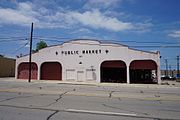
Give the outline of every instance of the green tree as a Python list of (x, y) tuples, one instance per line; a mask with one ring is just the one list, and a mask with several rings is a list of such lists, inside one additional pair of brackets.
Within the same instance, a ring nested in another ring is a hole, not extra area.
[(41, 41), (37, 43), (36, 46), (36, 51), (40, 51), (39, 50), (44, 48), (47, 47), (46, 41), (45, 43), (43, 40), (39, 40)]
[(0, 57), (4, 57), (4, 55), (0, 54)]

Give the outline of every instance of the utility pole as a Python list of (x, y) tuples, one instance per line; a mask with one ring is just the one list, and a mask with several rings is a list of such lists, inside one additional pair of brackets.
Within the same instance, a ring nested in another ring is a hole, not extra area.
[(177, 74), (180, 74), (179, 67), (179, 56), (177, 56)]
[(168, 76), (168, 62), (166, 58), (165, 61), (166, 67), (165, 76)]
[(32, 43), (33, 29), (33, 24), (32, 22), (31, 29), (30, 42), (29, 56), (29, 78), (28, 82), (31, 82), (31, 62), (32, 48)]
[(169, 65), (170, 76), (172, 77), (172, 74), (171, 65)]

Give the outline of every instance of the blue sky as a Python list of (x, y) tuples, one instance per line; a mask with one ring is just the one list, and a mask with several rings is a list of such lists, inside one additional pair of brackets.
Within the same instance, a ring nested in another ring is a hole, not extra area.
[(33, 47), (34, 49), (36, 44), (41, 39), (45, 40), (48, 44), (48, 45), (59, 44), (63, 41), (80, 38), (97, 39), (99, 40), (116, 42), (127, 45), (133, 48), (148, 51), (160, 51), (162, 57), (161, 60), (161, 68), (165, 69), (165, 59), (168, 59), (168, 62), (172, 69), (176, 69), (176, 58), (180, 53), (180, 0), (0, 0), (0, 53), (8, 57), (14, 57), (20, 54), (28, 54), (28, 41), (30, 34), (31, 21), (34, 23), (34, 32)]

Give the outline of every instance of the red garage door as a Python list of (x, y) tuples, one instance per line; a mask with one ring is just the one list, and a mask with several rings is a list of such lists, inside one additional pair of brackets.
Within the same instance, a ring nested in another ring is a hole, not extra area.
[[(21, 63), (18, 67), (18, 77), (16, 78), (21, 79), (28, 79), (29, 77), (29, 63), (27, 62), (23, 62), (25, 63)], [(37, 81), (37, 74), (38, 68), (36, 63), (31, 63), (31, 79), (36, 79)]]
[(116, 60), (112, 61), (106, 61), (102, 62), (101, 67), (101, 82), (110, 82), (121, 83), (125, 83), (127, 81), (126, 76), (126, 66), (125, 62), (124, 62), (120, 60)]
[(135, 60), (131, 62), (130, 65), (130, 82), (133, 83), (157, 83), (157, 65), (155, 61), (151, 60)]
[(60, 63), (56, 62), (46, 62), (42, 64), (41, 67), (41, 80), (62, 80), (62, 68)]
[(126, 64), (122, 61), (104, 61), (101, 65), (101, 67), (114, 68), (126, 68)]
[(152, 69), (156, 70), (157, 68), (157, 64), (152, 60), (134, 60), (136, 61), (132, 61), (130, 65), (130, 69), (151, 69), (154, 70)]

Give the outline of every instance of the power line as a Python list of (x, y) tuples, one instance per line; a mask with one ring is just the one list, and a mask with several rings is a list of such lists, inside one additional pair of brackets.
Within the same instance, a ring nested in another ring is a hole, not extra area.
[(21, 46), (17, 49), (10, 54), (15, 54), (15, 53), (23, 48), (29, 44), (29, 41), (25, 43), (25, 44)]
[(20, 41), (24, 41), (28, 40), (28, 38), (25, 38), (21, 39), (12, 39), (4, 40), (0, 40), (0, 42), (15, 42)]
[[(140, 41), (129, 41), (113, 40), (99, 40), (101, 41), (108, 42), (108, 41), (112, 43), (112, 42), (119, 43), (134, 43), (149, 44), (154, 44), (152, 45), (128, 45), (129, 47), (142, 48), (180, 48), (180, 44), (179, 46), (177, 43), (173, 42), (156, 42), (148, 41), (144, 42)], [(32, 38), (35, 40), (39, 40), (41, 39), (47, 41), (61, 43), (65, 42), (66, 39), (72, 39), (74, 38), (67, 37), (51, 36), (36, 36)], [(29, 40), (29, 38), (25, 37), (0, 37), (0, 42), (11, 42), (22, 41)], [(172, 45), (172, 44), (176, 44), (175, 45)], [(171, 44), (170, 46), (169, 44), (170, 44)], [(161, 45), (158, 45), (159, 44)]]
[(102, 40), (100, 41), (109, 42), (113, 42), (117, 43), (115, 42), (119, 43), (123, 42), (128, 43), (144, 43), (151, 44), (149, 43), (154, 44), (178, 44), (174, 42), (158, 42), (146, 41), (147, 42), (141, 41), (130, 41), (132, 40), (128, 41), (114, 40)]
[(11, 36), (9, 37), (0, 37), (0, 39), (17, 39), (26, 38), (28, 38), (24, 36), (22, 37), (15, 37)]
[[(120, 44), (121, 42), (128, 43), (136, 43), (147, 44), (151, 44), (149, 43), (154, 44), (163, 44), (161, 45), (127, 45), (130, 47), (145, 48), (180, 48), (180, 44), (179, 46), (177, 43), (163, 42), (145, 42), (131, 41), (118, 41), (113, 40), (108, 42), (112, 42), (110, 43), (114, 42)], [(46, 41), (58, 42), (61, 43), (66, 42), (62, 40), (58, 40), (60, 39), (68, 39), (70, 38), (56, 37), (45, 37), (41, 38), (35, 37), (35, 39), (42, 39)], [(100, 40), (102, 41), (107, 42), (109, 41), (104, 40)], [(174, 44), (176, 45), (165, 45), (167, 44)]]
[(136, 45), (132, 46), (129, 47), (131, 47), (144, 48), (180, 48), (180, 45), (173, 45), (175, 46), (169, 45), (165, 45), (167, 46), (163, 45), (156, 45), (150, 46), (152, 45), (146, 46), (140, 45), (134, 46)]
[[(112, 42), (118, 43), (118, 44), (123, 42), (126, 43), (134, 43), (149, 44), (156, 44), (154, 45), (140, 45), (136, 44), (132, 45), (127, 45), (131, 48), (154, 48), (163, 49), (161, 48), (166, 49), (166, 48), (169, 49), (180, 48), (180, 45), (179, 44), (173, 45), (171, 45), (176, 43), (172, 42), (153, 42), (145, 41), (147, 42), (131, 41), (125, 41), (111, 40), (111, 41), (109, 40), (110, 43), (114, 43)], [(66, 42), (66, 38), (67, 40), (72, 39), (74, 39), (69, 37), (52, 36), (34, 36), (33, 39), (36, 40), (36, 41), (41, 39), (45, 41), (53, 42), (58, 43), (62, 43)], [(23, 41), (27, 41), (30, 39), (24, 36), (25, 37), (14, 37), (10, 36), (12, 37), (0, 37), (0, 42), (14, 42)], [(26, 42), (24, 45), (14, 51), (12, 54), (16, 53), (18, 51), (27, 45), (28, 45), (29, 42)], [(108, 40), (99, 40), (101, 41), (108, 42)], [(170, 45), (164, 45), (165, 44), (172, 44)], [(162, 44), (162, 45), (158, 45), (158, 44)]]
[(36, 38), (41, 39), (73, 39), (75, 38), (66, 37), (54, 36), (34, 36), (33, 39), (38, 39)]
[(45, 41), (55, 42), (60, 43), (64, 43), (66, 41), (56, 40), (51, 39), (53, 40), (42, 39)]

